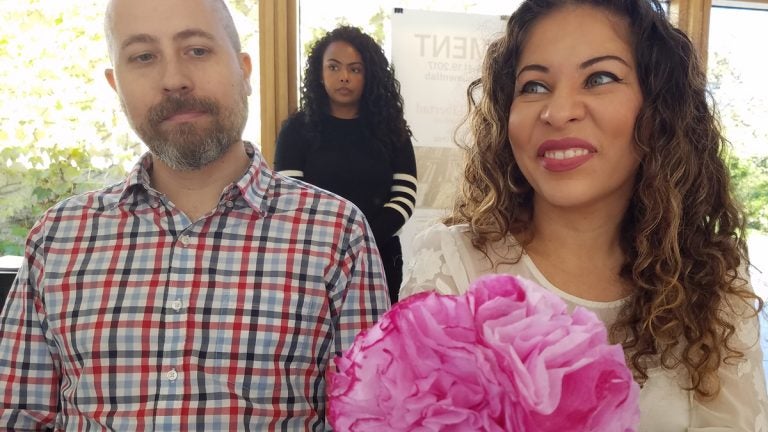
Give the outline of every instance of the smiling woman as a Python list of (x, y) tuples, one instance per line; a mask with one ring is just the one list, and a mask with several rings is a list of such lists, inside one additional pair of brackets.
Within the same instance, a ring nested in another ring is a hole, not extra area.
[[(534, 204), (538, 211), (545, 211), (545, 207), (562, 207), (601, 201), (612, 206), (614, 215), (622, 215), (633, 189), (639, 158), (633, 146), (635, 121), (643, 101), (627, 26), (625, 22), (606, 12), (601, 13), (595, 20), (594, 12), (583, 8), (566, 8), (553, 13), (550, 19), (542, 21), (533, 28), (521, 54), (509, 119), (509, 137), (515, 159), (522, 173), (537, 192)], [(584, 29), (574, 17), (588, 18), (601, 24)], [(563, 39), (555, 28), (576, 36)]]
[(723, 151), (726, 144), (709, 101), (703, 71), (691, 40), (667, 21), (662, 5), (652, 0), (526, 0), (509, 18), (504, 35), (492, 41), (484, 58), (482, 75), (466, 90), (470, 100), (469, 127), (462, 189), (449, 216), (414, 239), (414, 254), (401, 291), (404, 296), (422, 291), (463, 294), (472, 280), (489, 273), (508, 273), (532, 279), (564, 299), (571, 308), (585, 308), (597, 313), (609, 329), (611, 340), (620, 343), (641, 390), (641, 431), (674, 431), (716, 429), (754, 430), (768, 419), (768, 403), (763, 376), (757, 315), (763, 306), (748, 283), (744, 217), (729, 184)]

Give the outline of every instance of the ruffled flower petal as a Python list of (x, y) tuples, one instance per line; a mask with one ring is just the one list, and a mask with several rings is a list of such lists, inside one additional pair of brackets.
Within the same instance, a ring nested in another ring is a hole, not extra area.
[(606, 328), (592, 312), (578, 308), (570, 315), (565, 303), (554, 294), (525, 279), (507, 275), (496, 275), (478, 279), (466, 294), (455, 296), (426, 292), (406, 298), (385, 314), (374, 327), (358, 335), (352, 347), (336, 360), (337, 373), (331, 377), (329, 389), (329, 421), (335, 430), (364, 431), (507, 431), (511, 430), (540, 431), (582, 430), (587, 431), (635, 431), (639, 422), (639, 389), (626, 365), (621, 346), (608, 344)]

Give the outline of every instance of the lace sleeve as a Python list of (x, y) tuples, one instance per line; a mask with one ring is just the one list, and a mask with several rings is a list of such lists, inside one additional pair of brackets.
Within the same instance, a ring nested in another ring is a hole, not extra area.
[(441, 224), (437, 224), (418, 234), (413, 241), (413, 254), (405, 269), (404, 280), (400, 290), (400, 299), (420, 292), (433, 291), (443, 294), (460, 294), (466, 291), (469, 284), (469, 277), (462, 260), (459, 243), (454, 236), (461, 235), (459, 231)]
[[(740, 431), (768, 432), (768, 402), (761, 349), (758, 319), (749, 308), (736, 306), (731, 308), (737, 330), (734, 346), (745, 354), (742, 359), (731, 359), (719, 368), (720, 392), (717, 397), (709, 401), (692, 400), (692, 407), (690, 432)], [(736, 302), (745, 306), (743, 301)]]

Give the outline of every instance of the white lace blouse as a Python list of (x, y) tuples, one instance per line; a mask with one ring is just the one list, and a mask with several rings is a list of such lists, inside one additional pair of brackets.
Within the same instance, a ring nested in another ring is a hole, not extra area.
[[(759, 339), (759, 325), (756, 318), (742, 319), (738, 326), (739, 348), (745, 350), (745, 357), (732, 364), (722, 365), (719, 370), (721, 389), (718, 397), (710, 401), (702, 401), (693, 397), (693, 393), (680, 389), (685, 380), (684, 372), (655, 368), (648, 370), (649, 377), (640, 394), (641, 417), (640, 432), (706, 432), (731, 431), (768, 432), (768, 406)], [(483, 274), (504, 273), (518, 275), (534, 281), (559, 295), (572, 308), (578, 305), (593, 311), (608, 327), (613, 323), (623, 301), (599, 302), (585, 300), (559, 290), (544, 277), (527, 255), (523, 254), (520, 260), (513, 264), (501, 263), (494, 271), (492, 262), (470, 244), (467, 225), (447, 226), (438, 224), (417, 235), (413, 244), (413, 257), (407, 265), (400, 293), (401, 298), (423, 291), (435, 291), (446, 294), (459, 294), (465, 292), (472, 281)], [(494, 264), (518, 255), (519, 248), (512, 239), (492, 246), (488, 252)]]

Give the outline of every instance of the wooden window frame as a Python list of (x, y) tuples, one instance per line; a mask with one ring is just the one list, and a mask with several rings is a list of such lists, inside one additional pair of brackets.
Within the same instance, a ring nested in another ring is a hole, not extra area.
[[(713, 0), (670, 0), (670, 17), (672, 22), (689, 36), (697, 49), (703, 64), (706, 65), (708, 50), (710, 15), (713, 4)], [(716, 0), (716, 5), (721, 6), (748, 7), (753, 6), (760, 9), (768, 8), (768, 0)]]
[(692, 41), (697, 50), (703, 64), (706, 64), (708, 48), (709, 28), (710, 13), (712, 5), (712, 0), (670, 0), (670, 18), (673, 24), (686, 33)]
[(271, 165), (274, 159), (275, 139), (282, 123), (288, 115), (296, 110), (298, 103), (298, 71), (297, 67), (298, 57), (298, 0), (259, 0), (259, 63), (260, 87), (261, 151), (267, 162)]

